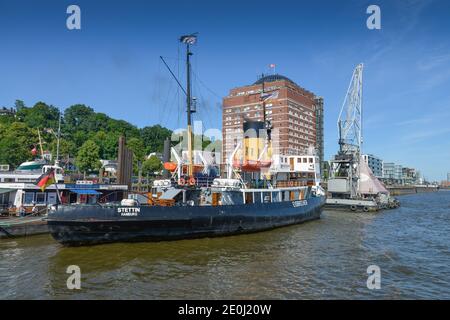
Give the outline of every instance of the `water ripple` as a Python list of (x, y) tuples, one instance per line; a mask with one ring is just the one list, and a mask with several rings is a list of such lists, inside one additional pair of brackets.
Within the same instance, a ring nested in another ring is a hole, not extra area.
[[(152, 243), (118, 244), (76, 248), (65, 248), (55, 242), (48, 236), (40, 236), (23, 239), (0, 241), (0, 299), (7, 299), (109, 299), (270, 299), (425, 299), (450, 298), (450, 209), (450, 192), (401, 196), (402, 207), (394, 210), (371, 214), (344, 212), (326, 210), (320, 220), (300, 225), (254, 234), (221, 238)], [(67, 278), (66, 267), (73, 264), (80, 266), (82, 273), (82, 290), (67, 290)], [(366, 286), (368, 266), (375, 264), (381, 268), (381, 290), (369, 290)]]

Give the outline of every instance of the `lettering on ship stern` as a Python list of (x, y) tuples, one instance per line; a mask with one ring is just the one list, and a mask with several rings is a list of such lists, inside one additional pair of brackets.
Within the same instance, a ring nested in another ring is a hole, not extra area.
[(136, 207), (120, 207), (122, 208), (117, 208), (117, 212), (122, 216), (138, 216), (138, 215), (140, 212), (140, 208)]
[(308, 204), (307, 200), (297, 200), (292, 202), (293, 207), (307, 206), (306, 205)]

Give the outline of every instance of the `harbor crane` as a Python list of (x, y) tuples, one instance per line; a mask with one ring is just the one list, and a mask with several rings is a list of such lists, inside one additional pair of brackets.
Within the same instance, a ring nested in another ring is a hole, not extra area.
[(355, 199), (361, 196), (359, 185), (361, 176), (360, 167), (362, 143), (362, 91), (363, 85), (362, 81), (363, 65), (361, 62), (355, 68), (340, 112), (337, 124), (339, 136), (339, 149), (338, 153), (331, 162), (330, 171), (330, 178), (328, 184), (328, 191), (338, 197), (345, 199)]

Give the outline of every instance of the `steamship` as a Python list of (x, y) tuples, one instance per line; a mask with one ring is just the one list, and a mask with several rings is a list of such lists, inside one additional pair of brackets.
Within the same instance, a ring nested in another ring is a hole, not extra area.
[[(48, 226), (53, 238), (65, 245), (86, 245), (113, 242), (154, 241), (184, 239), (232, 235), (262, 231), (300, 223), (320, 218), (322, 208), (325, 202), (325, 194), (320, 185), (320, 168), (318, 158), (313, 151), (302, 154), (288, 154), (272, 153), (272, 124), (264, 118), (262, 122), (248, 120), (243, 123), (243, 137), (226, 161), (226, 172), (220, 177), (215, 175), (214, 164), (206, 160), (203, 153), (192, 149), (192, 134), (191, 123), (193, 110), (192, 105), (190, 77), (191, 72), (190, 57), (192, 55), (190, 46), (196, 41), (196, 34), (181, 37), (180, 41), (186, 45), (186, 53), (187, 79), (186, 92), (188, 151), (180, 154), (166, 143), (165, 154), (171, 154), (173, 161), (167, 156), (164, 166), (169, 178), (154, 181), (152, 189), (146, 197), (130, 193), (128, 199), (124, 199), (119, 203), (112, 203), (77, 205), (60, 205), (48, 215)], [(264, 114), (267, 95), (264, 91), (264, 80), (260, 94)], [(198, 156), (203, 161), (200, 165), (193, 159)]]

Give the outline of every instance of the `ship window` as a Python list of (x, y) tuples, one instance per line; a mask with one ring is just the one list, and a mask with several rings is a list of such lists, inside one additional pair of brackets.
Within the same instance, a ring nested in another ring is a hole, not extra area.
[(307, 163), (307, 158), (303, 158), (303, 163)]
[(309, 163), (313, 163), (313, 158), (309, 158)]
[(297, 158), (297, 163), (300, 163), (301, 162), (301, 158)]

